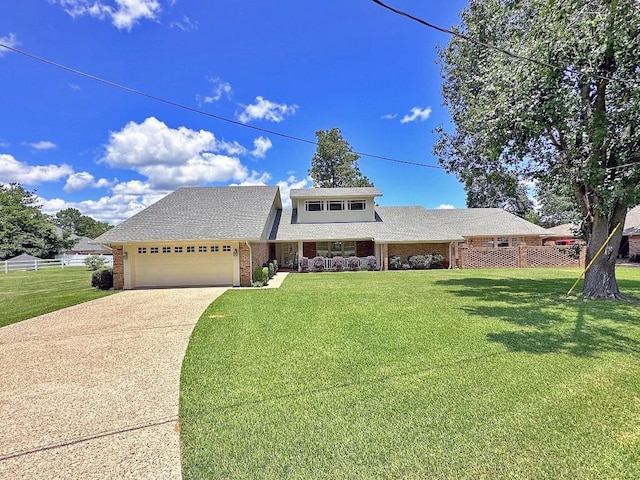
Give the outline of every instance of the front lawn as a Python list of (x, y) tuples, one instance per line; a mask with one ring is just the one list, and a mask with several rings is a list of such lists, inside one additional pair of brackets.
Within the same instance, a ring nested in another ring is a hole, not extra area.
[(91, 272), (82, 267), (60, 269), (54, 268), (36, 271), (15, 271), (7, 273), (0, 273), (0, 327), (46, 313), (114, 293), (114, 291), (102, 291), (91, 287)]
[[(548, 478), (559, 479), (640, 478), (640, 307), (628, 304), (567, 299), (565, 294), (579, 273), (576, 269), (430, 271), (291, 274), (279, 290), (231, 290), (215, 301), (203, 315), (193, 333), (182, 369), (180, 405), (184, 479), (239, 478), (442, 478), (453, 479)], [(640, 299), (640, 268), (618, 269), (619, 284), (624, 292)]]

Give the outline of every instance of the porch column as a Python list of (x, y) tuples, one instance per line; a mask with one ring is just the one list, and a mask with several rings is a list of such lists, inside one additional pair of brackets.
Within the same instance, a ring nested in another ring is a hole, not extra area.
[(388, 243), (383, 243), (381, 246), (381, 266), (381, 270), (386, 271), (388, 270)]
[(302, 241), (298, 241), (297, 243), (298, 255), (297, 253), (298, 267), (298, 272), (301, 272), (301, 260), (303, 256), (303, 243)]

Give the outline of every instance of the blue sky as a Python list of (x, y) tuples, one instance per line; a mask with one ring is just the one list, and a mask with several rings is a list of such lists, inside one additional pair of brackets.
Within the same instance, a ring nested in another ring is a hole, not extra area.
[[(307, 173), (316, 146), (246, 127), (255, 127), (315, 141), (315, 131), (338, 127), (356, 151), (412, 162), (438, 165), (431, 152), (437, 125), (448, 125), (449, 117), (441, 102), (437, 46), (447, 44), (449, 37), (394, 14), (368, 0), (327, 0), (320, 2), (245, 0), (23, 0), (0, 7), (0, 43), (109, 81), (238, 123), (230, 123), (140, 96), (0, 48), (0, 183), (18, 182), (37, 193), (47, 214), (71, 207), (100, 220), (116, 224), (180, 186), (247, 184), (279, 185), (286, 201), (289, 188), (312, 187)], [(380, 205), (422, 205), (429, 208), (466, 206), (464, 190), (455, 178), (440, 169), (406, 165), (362, 156), (358, 165), (382, 192)], [(446, 28), (458, 23), (464, 1), (434, 2), (388, 1), (392, 5)]]

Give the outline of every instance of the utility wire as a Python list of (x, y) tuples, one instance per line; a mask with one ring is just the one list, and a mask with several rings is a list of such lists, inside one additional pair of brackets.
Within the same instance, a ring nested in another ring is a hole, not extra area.
[[(311, 140), (243, 123), (232, 119), (217, 115), (179, 103), (160, 97), (120, 84), (105, 79), (47, 59), (2, 43), (0, 43), (0, 48), (6, 49), (51, 66), (121, 90), (158, 102), (201, 115), (242, 127), (251, 129), (290, 140), (305, 143), (310, 145), (319, 146), (316, 141)], [(362, 157), (366, 157), (395, 163), (428, 168), (445, 170), (442, 166), (402, 160), (384, 156), (355, 151), (356, 154)]]
[[(371, 0), (376, 4), (396, 14), (410, 19), (434, 30), (451, 35), (478, 46), (488, 49), (494, 50), (509, 57), (521, 60), (558, 71), (564, 72), (578, 76), (580, 74), (570, 67), (563, 67), (538, 60), (534, 58), (521, 55), (502, 48), (495, 45), (482, 42), (462, 33), (433, 24), (415, 16), (386, 4), (379, 0)], [(609, 82), (614, 81), (614, 79), (596, 73), (592, 76)], [(632, 80), (620, 78), (618, 80), (626, 84), (637, 84), (638, 80)]]

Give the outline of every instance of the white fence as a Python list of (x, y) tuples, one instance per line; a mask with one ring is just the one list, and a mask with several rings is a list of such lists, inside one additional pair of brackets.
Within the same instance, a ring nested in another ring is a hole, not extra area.
[[(41, 259), (18, 261), (8, 261), (0, 262), (0, 268), (6, 273), (13, 271), (36, 271), (51, 268), (80, 267), (86, 267), (85, 259), (91, 255), (64, 255), (59, 258), (53, 259)], [(113, 266), (113, 257), (109, 255), (94, 256), (105, 260), (105, 266)]]
[(57, 257), (64, 262), (64, 266), (86, 266), (85, 260), (90, 257), (95, 257), (102, 258), (105, 262), (105, 266), (113, 267), (113, 255), (97, 255), (77, 254), (72, 255), (62, 255)]
[(4, 272), (15, 271), (40, 270), (50, 268), (65, 268), (62, 259), (54, 259), (46, 260), (38, 259), (36, 260), (12, 261), (13, 262), (7, 261), (2, 262)]

